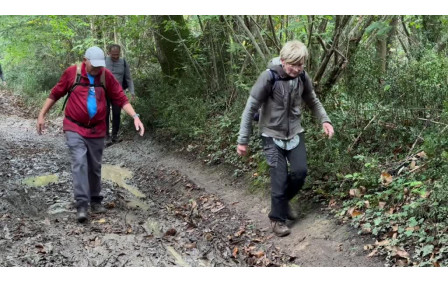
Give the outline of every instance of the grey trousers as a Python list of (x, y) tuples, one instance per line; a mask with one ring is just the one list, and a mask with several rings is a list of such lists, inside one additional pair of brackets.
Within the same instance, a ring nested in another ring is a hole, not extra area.
[(66, 144), (69, 150), (71, 161), (71, 166), (73, 179), (74, 195), (76, 203), (76, 207), (82, 206), (87, 207), (90, 202), (101, 202), (103, 198), (100, 194), (101, 190), (101, 164), (104, 145), (104, 138), (85, 138), (75, 132), (66, 131)]
[(303, 186), (307, 175), (307, 162), (304, 133), (300, 133), (300, 142), (298, 146), (291, 150), (285, 150), (277, 146), (271, 137), (262, 137), (264, 152), (267, 162), (270, 167), (271, 187), (271, 210), (268, 216), (271, 220), (283, 222), (286, 222), (289, 207), (288, 204), (290, 200), (294, 197)]

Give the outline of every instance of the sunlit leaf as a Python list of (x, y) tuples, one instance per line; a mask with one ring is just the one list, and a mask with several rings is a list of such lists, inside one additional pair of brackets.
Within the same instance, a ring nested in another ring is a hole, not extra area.
[(393, 178), (389, 173), (385, 172), (383, 172), (380, 177), (381, 181), (384, 186), (388, 186), (393, 180)]

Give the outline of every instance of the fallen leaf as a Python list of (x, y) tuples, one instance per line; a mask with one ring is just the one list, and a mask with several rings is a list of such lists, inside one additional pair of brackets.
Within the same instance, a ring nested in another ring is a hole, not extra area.
[(266, 254), (262, 251), (258, 251), (258, 252), (252, 254), (256, 257), (259, 258), (265, 255)]
[(408, 261), (403, 259), (400, 259), (396, 261), (396, 265), (399, 267), (404, 267), (408, 266)]
[(386, 204), (386, 202), (380, 202), (379, 201), (378, 206), (380, 209), (384, 209), (384, 208)]
[(352, 218), (362, 214), (362, 212), (360, 212), (360, 211), (355, 208), (357, 207), (351, 207), (353, 208), (349, 208), (347, 212)]
[(364, 203), (366, 208), (370, 208), (370, 202), (369, 201), (365, 201)]
[(361, 193), (359, 189), (350, 189), (349, 191), (349, 195), (352, 197), (360, 197), (361, 195)]
[(196, 243), (188, 243), (190, 244), (185, 244), (185, 248), (187, 249), (191, 249), (196, 248)]
[(416, 154), (416, 155), (421, 158), (423, 159), (427, 159), (428, 158), (427, 154), (423, 151), (420, 152)]
[(253, 175), (253, 177), (257, 177), (259, 175), (256, 171)]
[(395, 247), (394, 246), (393, 251), (396, 252), (396, 255), (402, 258), (410, 259), (410, 256), (408, 252), (407, 252), (402, 248)]
[(236, 237), (240, 237), (245, 231), (245, 229), (243, 228), (241, 229), (233, 235)]
[(106, 219), (104, 218), (100, 218), (102, 219), (92, 221), (92, 223), (97, 223), (101, 224), (106, 222)]
[(399, 227), (399, 225), (397, 224), (392, 226), (392, 231), (397, 232)]
[(409, 167), (411, 170), (416, 168), (416, 162), (413, 160), (410, 165)]
[(331, 199), (329, 203), (329, 207), (332, 207), (336, 205), (336, 200), (335, 199)]
[(431, 195), (431, 191), (428, 191), (426, 192), (422, 195), (420, 196), (425, 199), (426, 199)]
[(362, 186), (359, 187), (361, 188), (359, 188), (362, 194), (366, 194), (367, 190), (366, 187)]
[(409, 231), (419, 231), (419, 226), (414, 226), (416, 227), (408, 227), (404, 230)]
[(381, 242), (376, 241), (376, 245), (379, 246), (389, 246), (390, 244), (389, 240), (385, 239), (387, 240), (379, 241)]
[(433, 262), (433, 266), (436, 267), (440, 267), (440, 264), (437, 262)]
[(235, 247), (233, 250), (233, 253), (232, 254), (234, 258), (237, 258), (238, 248), (239, 247)]
[(384, 186), (388, 186), (393, 180), (393, 178), (389, 173), (385, 172), (384, 172), (382, 173), (381, 174), (381, 181)]
[(172, 228), (170, 229), (165, 232), (165, 236), (175, 236), (177, 232), (174, 228)]
[(377, 249), (373, 250), (368, 256), (368, 257), (372, 257), (377, 255), (378, 251)]
[(225, 208), (225, 206), (220, 206), (222, 207), (215, 208), (210, 211), (213, 213), (215, 213)]
[(374, 246), (369, 244), (370, 245), (365, 245), (364, 248), (364, 250), (373, 250), (374, 248)]

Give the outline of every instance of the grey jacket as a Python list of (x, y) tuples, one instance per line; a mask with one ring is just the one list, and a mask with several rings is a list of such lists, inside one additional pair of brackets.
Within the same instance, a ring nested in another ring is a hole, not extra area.
[(118, 58), (120, 59), (116, 62), (112, 61), (112, 59), (108, 56), (105, 61), (106, 61), (106, 68), (110, 70), (120, 84), (121, 85), (123, 85), (123, 78), (126, 77), (129, 92), (133, 95), (135, 94), (134, 91), (134, 86), (133, 81), (131, 76), (128, 62), (126, 62), (126, 67), (125, 69), (124, 59), (122, 58)]
[[(242, 115), (238, 140), (238, 144), (248, 144), (252, 130), (252, 124), (253, 116), (261, 106), (259, 124), (260, 132), (270, 137), (281, 139), (290, 139), (299, 133), (304, 131), (301, 125), (301, 106), (304, 102), (311, 109), (315, 117), (319, 119), (321, 123), (327, 122), (332, 123), (324, 108), (314, 92), (310, 76), (306, 75), (305, 83), (299, 78), (287, 80), (276, 80), (273, 86), (270, 71), (266, 70), (260, 75), (252, 88), (244, 110)], [(274, 59), (275, 64), (268, 65), (270, 69), (277, 72), (280, 78), (285, 79), (289, 78), (278, 61)]]

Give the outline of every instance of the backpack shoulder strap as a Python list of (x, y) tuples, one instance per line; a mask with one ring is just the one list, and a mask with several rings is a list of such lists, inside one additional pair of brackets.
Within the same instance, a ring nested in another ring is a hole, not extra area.
[(66, 104), (70, 96), (70, 95), (74, 90), (80, 83), (81, 75), (81, 64), (76, 64), (76, 71), (72, 85), (67, 93), (67, 94), (62, 107), (61, 112), (64, 111)]
[(105, 75), (106, 71), (103, 69), (102, 73), (100, 77), (101, 86), (103, 87), (105, 91), (107, 90), (106, 85)]

